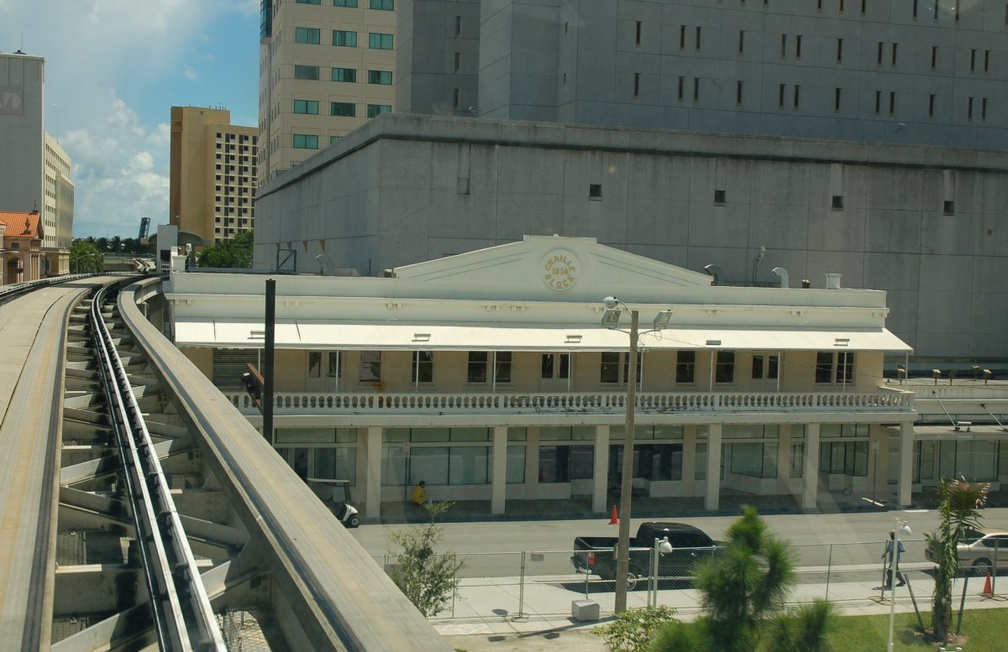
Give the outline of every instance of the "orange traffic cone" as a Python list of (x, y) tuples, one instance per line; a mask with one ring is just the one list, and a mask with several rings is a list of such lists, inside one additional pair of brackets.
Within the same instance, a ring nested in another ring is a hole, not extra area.
[(985, 597), (993, 597), (992, 585), (991, 574), (992, 573), (988, 572), (986, 578), (984, 587), (981, 595)]
[(617, 508), (615, 504), (612, 506), (610, 524), (618, 524), (619, 520), (618, 517)]

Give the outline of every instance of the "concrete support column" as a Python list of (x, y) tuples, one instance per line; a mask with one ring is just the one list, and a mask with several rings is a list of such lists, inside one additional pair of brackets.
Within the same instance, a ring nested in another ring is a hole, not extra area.
[(367, 433), (366, 446), (367, 472), (365, 480), (365, 512), (364, 516), (370, 520), (378, 520), (381, 515), (381, 496), (382, 482), (381, 473), (383, 428), (379, 427), (367, 427)]
[(818, 471), (820, 424), (814, 423), (805, 425), (806, 434), (805, 443), (805, 455), (803, 472), (804, 486), (802, 502), (803, 509), (815, 509), (817, 505)]
[(493, 464), (491, 514), (505, 514), (505, 508), (507, 477), (507, 426), (496, 426), (493, 430), (492, 454)]
[(714, 511), (718, 509), (719, 505), (720, 467), (722, 452), (722, 424), (713, 424), (709, 425), (707, 468), (706, 481), (705, 510)]
[(900, 455), (898, 491), (898, 502), (900, 506), (910, 506), (912, 499), (912, 474), (914, 430), (912, 421), (905, 421), (900, 423)]
[(597, 425), (595, 431), (595, 450), (593, 476), (594, 480), (592, 498), (592, 511), (596, 513), (605, 513), (607, 509), (606, 501), (608, 486), (609, 441), (610, 429), (608, 425)]
[(683, 431), (682, 478), (681, 476), (682, 490), (681, 496), (685, 497), (693, 497), (696, 477), (696, 425), (685, 425)]

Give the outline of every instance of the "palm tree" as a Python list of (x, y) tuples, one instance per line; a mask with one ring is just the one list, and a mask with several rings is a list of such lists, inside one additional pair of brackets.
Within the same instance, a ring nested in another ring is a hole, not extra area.
[(674, 624), (662, 630), (652, 646), (652, 650), (706, 649), (721, 652), (748, 652), (758, 649), (772, 637), (777, 649), (809, 651), (825, 649), (825, 636), (832, 608), (828, 603), (817, 601), (808, 607), (788, 612), (785, 603), (796, 582), (794, 554), (789, 545), (769, 534), (766, 525), (753, 507), (747, 507), (743, 515), (728, 528), (726, 545), (718, 555), (699, 564), (696, 569), (696, 586), (701, 593), (705, 616), (699, 623), (699, 634)]
[(946, 644), (951, 623), (953, 582), (959, 570), (957, 546), (969, 532), (979, 529), (982, 518), (979, 511), (986, 503), (990, 487), (988, 483), (971, 484), (963, 478), (950, 480), (942, 477), (938, 487), (940, 521), (938, 531), (925, 535), (929, 546), (935, 554), (937, 561), (932, 607), (932, 626), (935, 639)]

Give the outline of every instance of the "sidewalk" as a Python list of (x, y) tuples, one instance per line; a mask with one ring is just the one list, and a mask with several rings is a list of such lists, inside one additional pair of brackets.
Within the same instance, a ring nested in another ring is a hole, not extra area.
[[(438, 618), (431, 620), (435, 627), (455, 648), (469, 652), (515, 650), (556, 652), (565, 650), (587, 652), (607, 650), (603, 640), (590, 632), (595, 626), (609, 622), (614, 606), (614, 593), (610, 591), (589, 591), (588, 599), (599, 603), (602, 619), (597, 622), (579, 622), (570, 617), (572, 600), (585, 600), (585, 593), (571, 590), (584, 576), (558, 576), (525, 583), (521, 601), (518, 578), (495, 578), (463, 581), (458, 599), (454, 603), (455, 618)], [(875, 581), (834, 583), (825, 584), (799, 584), (792, 596), (792, 603), (805, 603), (817, 598), (826, 598), (837, 606), (841, 615), (886, 615), (891, 612), (890, 591), (882, 591)], [(930, 599), (934, 587), (932, 578), (924, 573), (907, 569), (909, 586), (897, 588), (895, 612), (912, 613), (914, 608), (908, 588), (912, 589), (925, 624), (930, 621)], [(659, 589), (657, 603), (675, 608), (678, 619), (688, 620), (700, 614), (700, 594), (694, 589)], [(1008, 608), (1008, 598), (1003, 593), (990, 598), (981, 596), (985, 578), (970, 578), (967, 586), (966, 609)], [(645, 582), (628, 593), (628, 608), (647, 606), (648, 591)], [(962, 590), (963, 578), (958, 578), (953, 592), (957, 606)], [(817, 570), (805, 568), (800, 573), (813, 573)], [(515, 612), (520, 601), (522, 614)]]

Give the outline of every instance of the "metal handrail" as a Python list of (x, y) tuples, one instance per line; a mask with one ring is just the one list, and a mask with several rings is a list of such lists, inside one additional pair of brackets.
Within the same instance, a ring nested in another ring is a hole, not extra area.
[(137, 540), (149, 595), (153, 621), (161, 649), (227, 650), (204, 586), (158, 457), (121, 359), (101, 313), (106, 293), (104, 287), (93, 298), (90, 314), (93, 340), (100, 357), (100, 369), (107, 392), (133, 515), (138, 535)]

